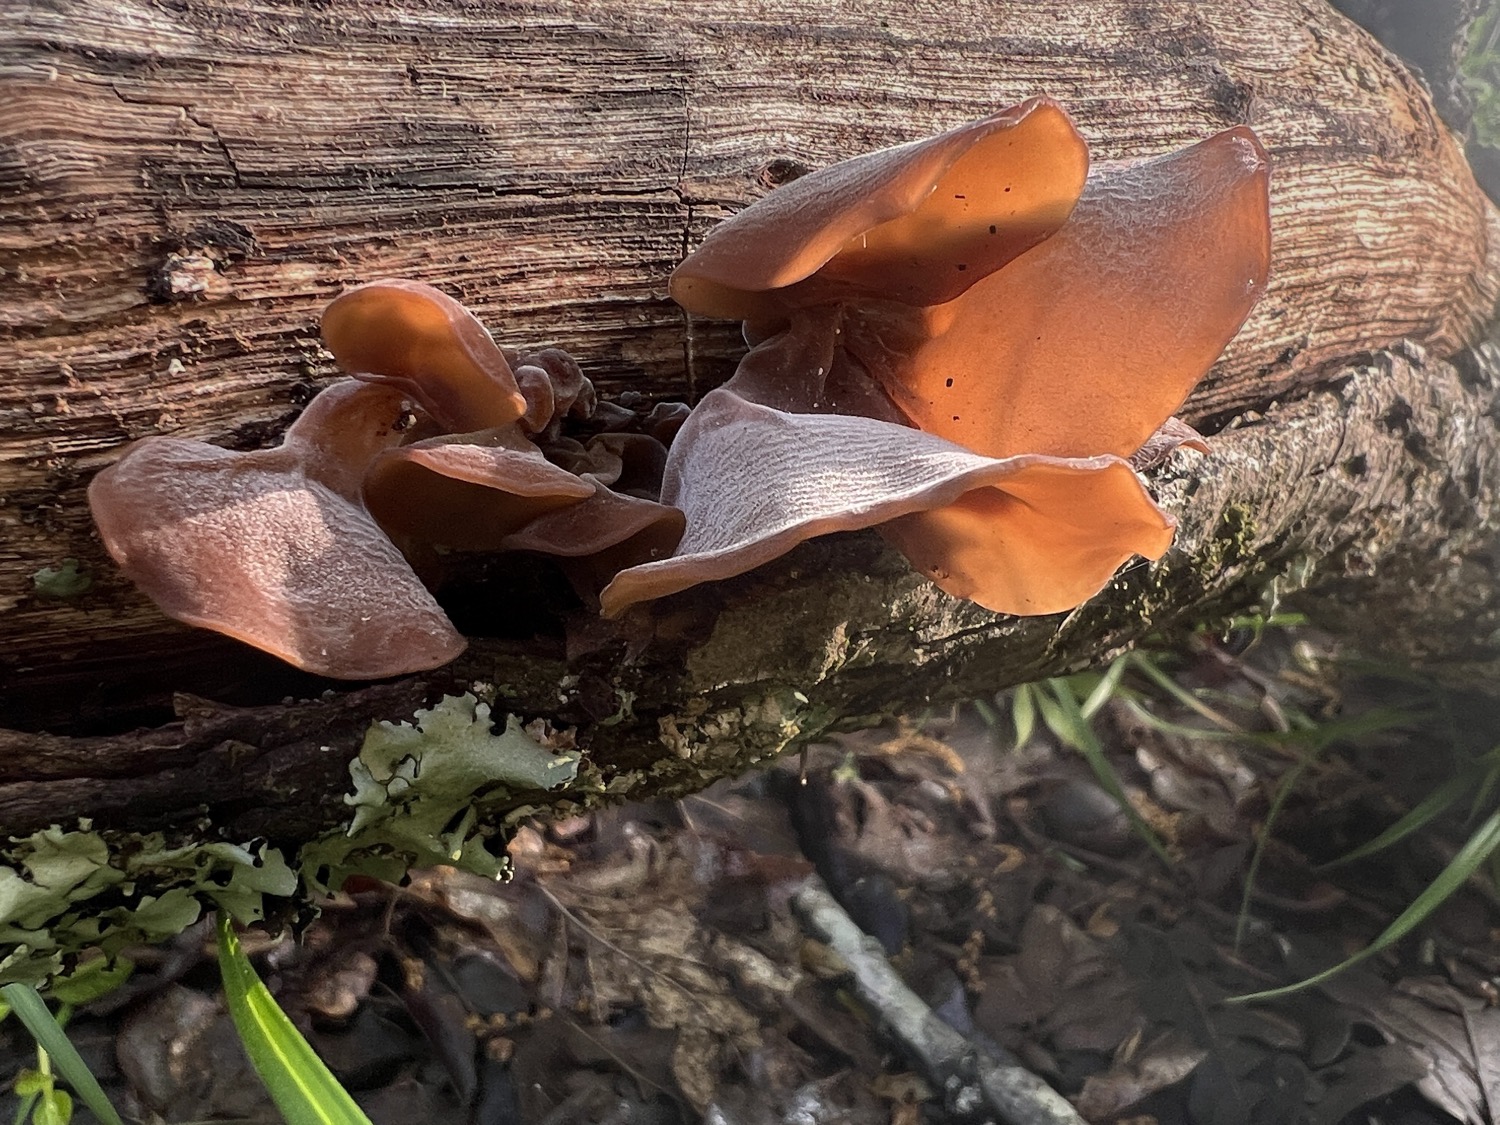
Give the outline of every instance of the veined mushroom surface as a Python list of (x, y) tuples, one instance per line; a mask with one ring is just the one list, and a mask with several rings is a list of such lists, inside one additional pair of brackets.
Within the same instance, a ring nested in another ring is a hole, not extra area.
[[(243, 640), (310, 672), (341, 679), (375, 679), (435, 668), (454, 659), (467, 644), (427, 587), (440, 585), (444, 558), (456, 551), (524, 550), (555, 556), (584, 599), (590, 600), (618, 569), (667, 556), (682, 533), (683, 513), (654, 499), (666, 453), (672, 413), (599, 412), (592, 385), (569, 355), (554, 349), (508, 357), (464, 306), (427, 284), (384, 280), (355, 288), (333, 301), (323, 315), (324, 340), (351, 378), (337, 382), (316, 396), (276, 448), (242, 453), (166, 436), (136, 442), (89, 486), (90, 507), (107, 548), (126, 573), (169, 616)], [(569, 419), (598, 431), (570, 437)]]
[(999, 612), (1038, 615), (1070, 609), (1099, 591), (1127, 558), (1158, 558), (1170, 544), (1174, 521), (1154, 504), (1127, 458), (1158, 458), (1194, 434), (1172, 416), (1243, 322), (1266, 285), (1270, 253), (1268, 160), (1251, 129), (1236, 127), (1174, 154), (1088, 170), (1087, 147), (1061, 106), (1036, 98), (935, 138), (863, 156), (794, 180), (715, 229), (673, 275), (672, 294), (693, 314), (743, 317), (750, 350), (729, 382), (705, 397), (677, 439), (666, 468), (662, 499), (685, 510), (688, 525), (674, 557), (623, 571), (602, 594), (604, 613), (745, 571), (818, 534), (875, 526), (940, 588)]

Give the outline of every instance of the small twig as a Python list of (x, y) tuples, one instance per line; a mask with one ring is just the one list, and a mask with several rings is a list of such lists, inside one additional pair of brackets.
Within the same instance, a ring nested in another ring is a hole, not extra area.
[(950, 1108), (967, 1116), (988, 1109), (1009, 1125), (1086, 1125), (1065, 1098), (1007, 1054), (1002, 1058), (987, 1053), (942, 1021), (899, 977), (891, 967), (879, 942), (859, 929), (829, 893), (818, 876), (810, 876), (795, 892), (790, 903), (806, 928), (828, 943), (849, 967), (859, 999), (876, 1012), (889, 1031), (918, 1060), (932, 1081), (946, 1092)]
[(624, 1072), (644, 1089), (649, 1088), (669, 1099), (674, 1097), (673, 1092), (651, 1078), (640, 1068), (634, 1065), (619, 1051), (614, 1049), (610, 1043), (593, 1035), (587, 1027), (575, 1021), (571, 1023), (572, 1029), (605, 1056), (612, 1059)]

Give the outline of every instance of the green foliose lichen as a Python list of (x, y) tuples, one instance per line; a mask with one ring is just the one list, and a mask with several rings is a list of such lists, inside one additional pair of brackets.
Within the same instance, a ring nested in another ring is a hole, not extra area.
[(32, 574), (33, 587), (37, 593), (53, 598), (68, 599), (77, 597), (92, 587), (92, 577), (79, 563), (77, 559), (69, 557), (63, 559), (58, 567), (42, 567)]
[(162, 833), (130, 837), (129, 847), (115, 847), (86, 821), (70, 832), (57, 825), (12, 842), (6, 853), (11, 865), (0, 868), (0, 983), (24, 982), (41, 985), (64, 970), (71, 956), (86, 948), (98, 948), (108, 959), (126, 945), (160, 942), (176, 935), (199, 919), (205, 899), (245, 923), (263, 918), (264, 895), (290, 896), (299, 883), (279, 851), (262, 844), (255, 850), (223, 842), (169, 848)]
[(377, 722), (370, 727), (357, 758), (349, 764), (354, 790), (344, 798), (353, 811), (348, 824), (305, 846), (290, 865), (280, 850), (260, 841), (244, 845), (220, 841), (169, 847), (163, 834), (100, 833), (83, 820), (74, 831), (55, 826), (11, 842), (0, 856), (0, 983), (22, 982), (42, 986), (68, 971), (82, 950), (98, 950), (109, 965), (123, 946), (166, 941), (199, 920), (205, 908), (224, 910), (242, 924), (265, 918), (269, 900), (317, 896), (357, 872), (398, 880), (412, 866), (443, 862), (495, 877), (504, 871), (504, 854), (490, 845), (492, 830), (482, 824), (488, 811), (513, 811), (515, 794), (550, 789), (575, 780), (579, 762), (577, 751), (548, 749), (511, 717), (500, 734), (493, 733), (489, 707), (468, 695), (445, 698), (431, 710), (418, 710), (414, 723)]
[(431, 710), (418, 710), (414, 723), (377, 722), (367, 734), (359, 754), (350, 766), (355, 791), (344, 799), (355, 811), (348, 826), (302, 848), (299, 867), (314, 891), (337, 887), (349, 874), (364, 873), (387, 879), (398, 878), (411, 866), (446, 864), (494, 877), (504, 873), (505, 858), (488, 847), (489, 830), (479, 827), (485, 812), (502, 808), (519, 792), (554, 789), (575, 779), (580, 755), (574, 750), (556, 751), (544, 747), (511, 716), (500, 734), (493, 733), (489, 707), (468, 694), (445, 698)]

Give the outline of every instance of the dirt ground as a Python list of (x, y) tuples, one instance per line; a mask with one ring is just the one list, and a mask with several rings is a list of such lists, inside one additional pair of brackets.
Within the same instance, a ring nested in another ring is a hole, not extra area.
[[(1200, 635), (1185, 654), (1128, 657), (1107, 679), (1087, 674), (853, 736), (672, 805), (630, 806), (520, 831), (510, 846), (515, 878), (500, 884), (440, 868), (415, 874), (406, 886), (348, 886), (298, 938), (246, 934), (246, 945), (276, 995), (375, 1122), (811, 1125), (1001, 1121), (981, 1079), (987, 1066), (1020, 1064), (1067, 1097), (1086, 1121), (1207, 1125), (1489, 1122), (1500, 1105), (1500, 927), (1493, 871), (1484, 866), (1408, 936), (1331, 980), (1277, 1000), (1238, 1004), (1231, 998), (1295, 982), (1363, 948), (1424, 891), (1497, 804), (1486, 757), (1500, 741), (1500, 705), (1350, 659), (1306, 628)], [(198, 927), (169, 947), (136, 952), (137, 970), (124, 987), (75, 1016), (70, 1030), (118, 1105), (139, 1121), (279, 1121), (240, 1050), (220, 999), (209, 933)], [(855, 979), (826, 942), (812, 903), (823, 888), (878, 945), (867, 952), (906, 988)], [(1452, 810), (1396, 845), (1355, 863), (1321, 867), (1372, 838), (1452, 778), (1468, 778)], [(0, 1073), (14, 1074), (35, 1059), (10, 1020), (0, 1027)], [(892, 1013), (900, 1003), (919, 1005), (917, 1025)], [(1109, 792), (1118, 783), (1138, 824)]]

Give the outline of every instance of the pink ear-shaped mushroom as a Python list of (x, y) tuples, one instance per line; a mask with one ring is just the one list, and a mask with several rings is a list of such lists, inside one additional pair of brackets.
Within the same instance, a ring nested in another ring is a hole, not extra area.
[(430, 285), (404, 280), (385, 280), (356, 287), (332, 301), (321, 318), (324, 341), (342, 368), (359, 378), (390, 385), (407, 393), (445, 428), (457, 431), (384, 451), (370, 462), (364, 474), (364, 501), (383, 528), (403, 544), (423, 543), (468, 550), (500, 550), (505, 538), (542, 513), (593, 497), (594, 487), (550, 463), (523, 431), (539, 432), (584, 396), (587, 381), (566, 356), (542, 353), (541, 362), (524, 365), (525, 394), (506, 357), (483, 326), (463, 305)]
[(453, 660), (466, 644), (398, 551), (363, 507), (360, 489), (364, 466), (401, 438), (397, 428), (404, 400), (399, 390), (348, 380), (332, 385), (316, 397), (288, 431), (281, 447), (238, 453), (201, 442), (165, 437), (143, 439), (92, 480), (88, 492), (91, 510), (107, 549), (127, 575), (171, 618), (233, 636), (312, 673), (343, 679), (373, 679), (430, 669)]
[[(948, 150), (948, 137), (972, 135), (973, 126), (917, 146), (877, 154), (797, 181), (736, 216), (680, 267), (672, 292), (693, 311), (747, 315), (753, 348), (730, 383), (705, 399), (672, 448), (662, 499), (685, 508), (689, 524), (676, 557), (620, 574), (602, 596), (606, 613), (704, 581), (740, 573), (817, 534), (875, 525), (924, 572), (949, 591), (1001, 612), (1037, 614), (1070, 608), (1097, 591), (1132, 553), (1158, 558), (1170, 543), (1173, 523), (1150, 499), (1123, 458), (1139, 451), (1148, 459), (1195, 438), (1168, 425), (1169, 417), (1239, 326), (1264, 287), (1270, 255), (1265, 155), (1249, 129), (1234, 129), (1172, 156), (1103, 171), (1089, 182), (1070, 217), (1025, 251), (985, 258), (985, 232), (1006, 230), (1007, 215), (957, 214), (952, 238), (893, 238), (902, 254), (886, 254), (878, 230), (830, 255), (786, 192), (807, 181), (813, 217), (872, 214), (889, 198), (885, 176), (904, 190), (911, 167), (898, 153)], [(1066, 158), (1034, 160), (1029, 167), (1054, 170), (1065, 186), (1031, 191), (1033, 198), (1071, 201)], [(979, 147), (987, 184), (1013, 182), (1008, 169)], [(1012, 130), (1056, 108), (1045, 102), (1018, 107)], [(933, 200), (954, 197), (939, 172)], [(1062, 129), (1038, 133), (1065, 147)], [(922, 465), (918, 481), (898, 469)], [(921, 275), (962, 283), (912, 282)], [(996, 193), (972, 195), (995, 207)]]
[(365, 502), (376, 519), (399, 543), (419, 542), (460, 550), (504, 550), (507, 538), (536, 518), (554, 510), (590, 499), (596, 491), (589, 482), (548, 462), (540, 450), (513, 425), (469, 434), (444, 435), (385, 451), (372, 461), (364, 481)]
[(528, 406), (505, 355), (477, 319), (462, 304), (432, 286), (407, 280), (384, 280), (361, 285), (340, 295), (325, 309), (320, 326), (324, 341), (343, 370), (364, 379), (394, 384), (416, 400), (450, 432), (468, 432), (513, 423), (524, 415)]
[[(398, 542), (476, 551), (531, 550), (563, 559), (588, 560), (567, 566), (578, 587), (590, 597), (620, 569), (669, 556), (683, 534), (683, 513), (652, 499), (610, 489), (633, 463), (647, 456), (634, 447), (657, 442), (643, 435), (610, 435), (593, 439), (594, 457), (579, 461), (580, 474), (551, 463), (537, 446), (510, 427), (466, 435), (449, 435), (382, 452), (374, 461), (365, 479), (365, 496), (371, 512)], [(586, 471), (596, 465), (605, 466), (602, 474)], [(610, 447), (624, 448), (625, 456), (610, 451)]]
[[(616, 616), (631, 605), (753, 570), (816, 535), (877, 527), (926, 574), (946, 590), (1001, 612), (1039, 614), (1070, 608), (1100, 590), (1123, 561), (1137, 554), (1158, 558), (1170, 542), (1173, 523), (1154, 504), (1125, 460), (1109, 456), (1067, 459), (1035, 455), (990, 459), (921, 431), (874, 419), (846, 415), (789, 413), (748, 401), (726, 386), (706, 395), (679, 436), (690, 456), (670, 460), (661, 499), (684, 510), (687, 529), (674, 556), (619, 572), (600, 597), (605, 616)], [(931, 515), (938, 521), (929, 528), (906, 522)]]
[[(577, 441), (578, 458), (558, 435), (565, 417), (589, 418), (595, 407), (594, 388), (570, 356), (554, 348), (523, 357), (515, 370), (481, 325), (461, 305), (432, 287), (403, 280), (365, 284), (337, 298), (324, 313), (323, 329), (329, 349), (348, 372), (405, 390), (442, 424), (483, 423), (483, 428), (432, 437), (383, 451), (371, 460), (362, 482), (367, 508), (396, 541), (413, 552), (434, 546), (469, 551), (533, 550), (568, 559), (593, 558), (591, 595), (616, 569), (669, 554), (682, 532), (682, 515), (649, 499), (610, 491), (626, 466), (620, 450), (659, 443), (644, 435), (613, 435), (593, 439), (594, 453)], [(553, 443), (567, 468), (547, 457)]]
[(504, 545), (506, 549), (535, 551), (558, 558), (577, 591), (586, 599), (592, 599), (622, 571), (650, 564), (672, 556), (684, 533), (685, 515), (679, 508), (614, 490), (594, 480), (595, 495), (583, 503), (544, 514), (509, 536)]

